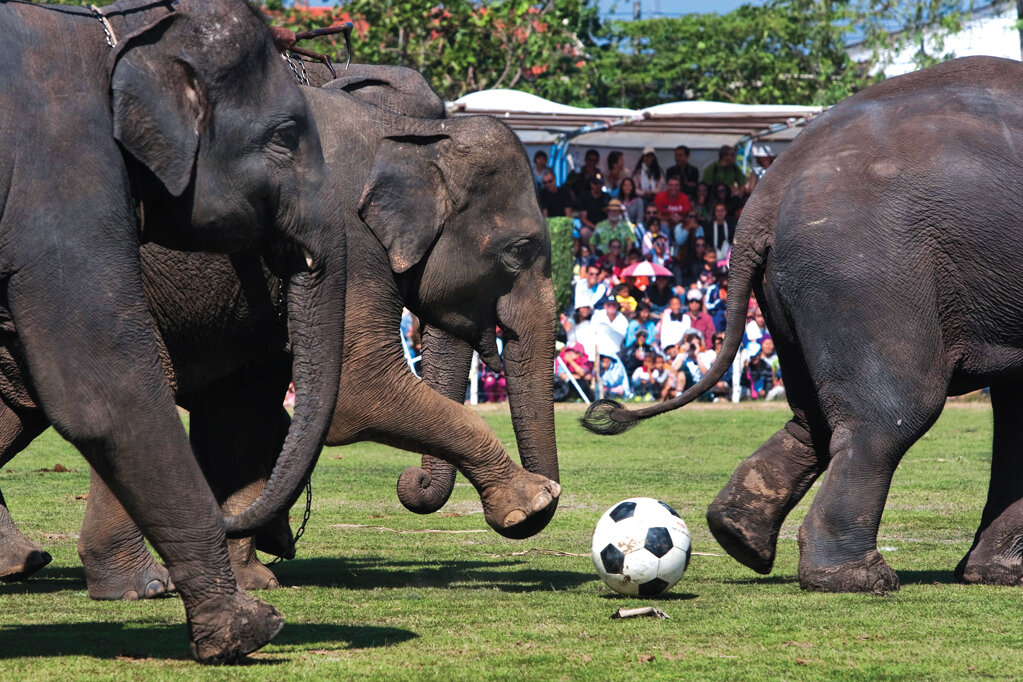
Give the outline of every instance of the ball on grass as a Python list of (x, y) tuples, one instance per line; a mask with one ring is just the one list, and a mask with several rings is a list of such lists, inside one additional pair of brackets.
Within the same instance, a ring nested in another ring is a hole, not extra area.
[(654, 597), (667, 592), (681, 579), (688, 565), (691, 551), (690, 537), (687, 525), (677, 512), (665, 503), (651, 498), (637, 497), (619, 502), (606, 511), (597, 523), (593, 536), (591, 552), (597, 573), (606, 584), (619, 593), (629, 596)]

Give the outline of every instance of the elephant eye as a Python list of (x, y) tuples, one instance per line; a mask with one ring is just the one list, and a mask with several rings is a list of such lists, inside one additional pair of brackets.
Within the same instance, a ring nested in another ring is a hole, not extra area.
[(512, 270), (516, 271), (524, 269), (530, 265), (535, 257), (536, 253), (536, 244), (529, 240), (520, 240), (509, 245), (504, 251), (502, 255), (502, 259), (507, 267)]
[(275, 128), (268, 144), (290, 150), (297, 149), (300, 139), (300, 133), (298, 124), (294, 121), (288, 121), (283, 123)]

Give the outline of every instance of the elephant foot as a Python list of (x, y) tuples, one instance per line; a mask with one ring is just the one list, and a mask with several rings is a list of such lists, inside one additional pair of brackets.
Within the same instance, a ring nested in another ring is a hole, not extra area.
[(242, 590), (270, 590), (279, 588), (279, 583), (272, 571), (258, 560), (253, 549), (253, 540), (249, 538), (228, 540), (228, 548), (232, 569), (236, 577), (238, 585)]
[(750, 513), (745, 506), (741, 507), (730, 504), (729, 488), (725, 488), (709, 507), (706, 517), (711, 533), (724, 550), (736, 560), (760, 574), (770, 574), (775, 557), (777, 539), (780, 528), (767, 513)]
[(1018, 552), (996, 552), (986, 543), (981, 540), (959, 563), (955, 571), (955, 577), (960, 582), (968, 584), (977, 584), (1015, 586), (1023, 586), (1023, 560)]
[(0, 541), (0, 582), (13, 582), (26, 579), (51, 562), (52, 557), (40, 547), (26, 538), (19, 532), (15, 531), (15, 536)]
[(262, 552), (290, 560), (295, 557), (295, 543), (288, 519), (288, 515), (286, 513), (279, 516), (254, 536), (255, 548)]
[(192, 654), (197, 661), (208, 664), (224, 664), (236, 662), (248, 654), (259, 649), (268, 643), (280, 632), (284, 625), (283, 616), (272, 606), (238, 591), (223, 599), (209, 600), (197, 608), (189, 610), (188, 623)]
[(93, 554), (80, 552), (84, 568), (89, 597), (95, 600), (119, 600), (130, 601), (160, 597), (175, 589), (167, 569), (161, 565), (145, 550), (145, 556), (134, 557), (130, 560), (114, 555), (105, 559), (98, 559)]
[(815, 562), (805, 550), (806, 544), (804, 532), (801, 528), (799, 539), (800, 550), (801, 554), (798, 569), (798, 575), (801, 588), (810, 591), (845, 593), (862, 592), (877, 594), (887, 594), (899, 590), (899, 580), (895, 571), (888, 566), (876, 549), (872, 550), (863, 558), (835, 565), (822, 565)]
[(514, 539), (522, 539), (534, 535), (544, 528), (553, 516), (562, 489), (558, 483), (539, 475), (524, 470), (509, 483), (495, 484), (485, 489), (481, 494), (486, 522), (502, 536)]

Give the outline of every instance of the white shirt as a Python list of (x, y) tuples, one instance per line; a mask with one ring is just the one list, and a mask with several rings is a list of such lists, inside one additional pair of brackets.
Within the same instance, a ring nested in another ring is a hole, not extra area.
[(628, 319), (619, 311), (612, 321), (606, 311), (602, 309), (594, 313), (591, 319), (591, 324), (595, 331), (594, 336), (600, 354), (617, 356), (621, 349), (628, 327)]
[(591, 288), (587, 279), (583, 278), (575, 284), (574, 301), (574, 308), (586, 307), (595, 308), (600, 301), (608, 296), (609, 292), (607, 287), (602, 281), (598, 282), (596, 286)]
[(659, 343), (662, 349), (672, 345), (677, 345), (683, 338), (686, 331), (692, 326), (688, 316), (683, 314), (680, 321), (673, 320), (669, 310), (665, 310), (659, 323), (660, 339)]

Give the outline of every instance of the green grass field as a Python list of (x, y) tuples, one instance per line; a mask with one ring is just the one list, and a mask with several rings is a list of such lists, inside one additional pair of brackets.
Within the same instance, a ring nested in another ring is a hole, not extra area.
[[(571, 406), (557, 414), (563, 493), (555, 520), (540, 536), (524, 541), (505, 540), (486, 528), (475, 491), (461, 477), (447, 508), (429, 517), (409, 514), (397, 502), (393, 486), (400, 471), (415, 460), (409, 454), (370, 444), (325, 450), (313, 479), (313, 515), (296, 559), (276, 567), (282, 589), (259, 594), (284, 612), (288, 623), (280, 636), (243, 666), (207, 669), (188, 660), (183, 610), (177, 597), (134, 603), (94, 602), (87, 597), (75, 544), (89, 478), (83, 459), (51, 431), (0, 472), (0, 486), (22, 530), (53, 553), (54, 562), (28, 583), (0, 585), (0, 679), (138, 678), (171, 679), (604, 680), (641, 679), (1019, 679), (1023, 666), (1019, 589), (956, 585), (951, 572), (970, 544), (986, 495), (991, 433), (989, 403), (953, 403), (897, 470), (880, 531), (879, 548), (901, 578), (902, 590), (888, 596), (806, 594), (798, 588), (796, 533), (809, 499), (796, 508), (783, 529), (774, 574), (760, 577), (721, 553), (705, 526), (704, 511), (735, 466), (784, 423), (789, 414), (782, 405), (698, 405), (658, 418), (614, 439), (588, 435), (576, 424), (582, 410)], [(597, 579), (589, 555), (590, 532), (602, 512), (620, 499), (643, 494), (672, 504), (691, 525), (694, 550), (720, 556), (695, 556), (685, 577), (667, 597), (646, 601), (616, 596)], [(614, 610), (643, 605), (660, 606), (671, 619), (610, 620)], [(515, 445), (506, 409), (483, 412), (511, 451)], [(76, 471), (65, 473), (40, 472), (59, 463)]]

